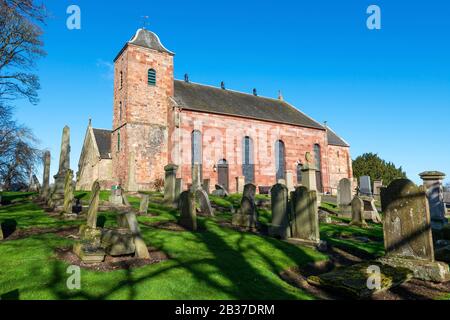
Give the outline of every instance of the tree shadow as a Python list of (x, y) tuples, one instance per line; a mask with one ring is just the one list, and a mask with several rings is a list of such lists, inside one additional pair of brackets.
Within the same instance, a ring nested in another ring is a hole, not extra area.
[(17, 230), (17, 221), (14, 219), (7, 219), (3, 221), (0, 226), (4, 236), (4, 239), (6, 239), (11, 235)]

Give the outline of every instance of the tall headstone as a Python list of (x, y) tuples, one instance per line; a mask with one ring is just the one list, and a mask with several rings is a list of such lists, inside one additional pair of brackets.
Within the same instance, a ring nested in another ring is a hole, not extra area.
[(373, 186), (374, 184), (373, 192), (374, 196), (380, 196), (381, 190), (381, 189), (383, 186), (383, 180), (374, 180)]
[(176, 180), (175, 189), (175, 193), (174, 204), (178, 207), (179, 207), (180, 195), (183, 189), (183, 179), (181, 178), (177, 178)]
[(63, 213), (69, 215), (73, 213), (72, 210), (74, 202), (74, 196), (73, 191), (74, 193), (73, 182), (73, 171), (69, 169), (69, 170), (66, 171), (65, 183), (64, 190), (64, 196)]
[(420, 174), (420, 176), (423, 181), (426, 191), (430, 209), (431, 223), (432, 229), (440, 230), (449, 223), (446, 217), (446, 207), (444, 201), (444, 194), (443, 181), (446, 175), (444, 173), (436, 171), (428, 171)]
[(50, 151), (46, 151), (44, 155), (44, 174), (42, 178), (41, 198), (43, 201), (47, 201), (50, 194), (50, 162), (51, 158), (50, 155)]
[(286, 182), (286, 186), (289, 191), (293, 191), (294, 189), (294, 179), (293, 172), (289, 170), (285, 171)]
[(250, 229), (256, 229), (257, 225), (257, 212), (255, 202), (256, 190), (256, 186), (253, 184), (246, 184), (243, 191), (243, 195), (240, 209), (233, 215), (232, 220), (233, 225)]
[(140, 203), (139, 214), (147, 214), (148, 210), (149, 202), (149, 195), (147, 194), (142, 194), (141, 197)]
[(308, 244), (317, 245), (320, 243), (320, 239), (319, 220), (317, 202), (317, 192), (314, 190), (309, 191), (306, 187), (302, 186), (296, 188), (295, 191), (291, 192), (292, 237), (292, 238)]
[(271, 225), (269, 227), (269, 234), (272, 236), (278, 237), (282, 239), (288, 239), (291, 235), (290, 229), (288, 200), (289, 196), (289, 192), (287, 187), (282, 184), (277, 184), (271, 187), (271, 199), (272, 221)]
[(178, 168), (178, 166), (174, 164), (170, 164), (164, 167), (165, 172), (164, 189), (164, 200), (166, 203), (173, 204), (175, 200), (175, 199), (176, 177)]
[(365, 196), (373, 196), (370, 176), (361, 176), (360, 179), (359, 190), (359, 194)]
[(210, 179), (204, 179), (203, 182), (202, 187), (205, 192), (209, 195), (210, 193)]
[(400, 179), (392, 182), (388, 188), (383, 188), (381, 192), (382, 208), (385, 215), (383, 231), (384, 237), (386, 256), (379, 261), (397, 267), (404, 267), (413, 271), (415, 277), (427, 281), (443, 282), (450, 279), (450, 272), (448, 264), (445, 263), (435, 262), (429, 207), (426, 191), (424, 187), (417, 187), (412, 181), (405, 179)]
[(236, 178), (236, 192), (240, 194), (242, 194), (244, 191), (245, 181), (245, 177), (243, 176), (239, 176), (237, 177)]
[(202, 188), (201, 174), (202, 166), (201, 164), (194, 164), (192, 167), (192, 189), (195, 193), (195, 191)]
[(352, 219), (349, 225), (353, 225), (364, 228), (368, 226), (365, 220), (364, 213), (364, 202), (360, 197), (356, 195), (353, 199), (351, 203), (352, 213)]
[(339, 211), (339, 215), (341, 215), (345, 217), (350, 217), (352, 212), (351, 206), (352, 198), (352, 188), (350, 179), (344, 178), (340, 180), (338, 185), (337, 200)]
[(197, 220), (195, 204), (195, 196), (192, 191), (188, 190), (181, 193), (180, 198), (180, 217), (179, 224), (189, 230), (193, 231), (197, 231)]
[(317, 182), (316, 178), (317, 174), (317, 170), (313, 162), (313, 158), (310, 152), (307, 152), (305, 156), (306, 164), (302, 167), (301, 172), (302, 170), (302, 186), (306, 187), (308, 190), (312, 191), (316, 191), (317, 205), (318, 206), (320, 206), (321, 200), (321, 196), (317, 192)]
[(64, 198), (64, 189), (66, 173), (70, 168), (70, 128), (66, 125), (63, 130), (60, 156), (58, 173), (54, 177), (55, 181), (54, 190), (52, 194), (51, 201), (52, 206), (57, 208), (63, 206)]

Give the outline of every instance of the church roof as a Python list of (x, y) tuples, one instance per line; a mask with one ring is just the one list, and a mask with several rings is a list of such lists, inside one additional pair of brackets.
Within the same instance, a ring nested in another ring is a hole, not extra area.
[(93, 131), (99, 152), (102, 159), (111, 159), (111, 139), (112, 131), (103, 129), (97, 129), (93, 128)]
[(450, 192), (444, 192), (444, 203), (450, 204)]
[(174, 80), (175, 94), (174, 99), (179, 106), (185, 109), (203, 112), (242, 117), (280, 123), (325, 130), (322, 125), (284, 101), (277, 99), (266, 98), (224, 89), (208, 86), (185, 82), (186, 81)]
[(349, 144), (344, 140), (337, 135), (332, 129), (328, 127), (327, 134), (328, 140), (328, 144), (331, 145), (345, 147), (349, 147)]

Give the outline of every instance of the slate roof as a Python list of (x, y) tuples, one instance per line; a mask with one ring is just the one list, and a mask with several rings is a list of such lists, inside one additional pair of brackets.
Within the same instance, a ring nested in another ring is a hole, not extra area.
[(100, 153), (100, 157), (103, 159), (111, 159), (111, 139), (112, 131), (103, 129), (97, 129), (93, 128), (93, 131), (97, 145), (98, 148)]
[(349, 144), (344, 140), (337, 135), (332, 129), (328, 127), (328, 133), (327, 131), (328, 139), (328, 144), (331, 145), (345, 147), (349, 147)]
[(185, 82), (176, 79), (174, 83), (175, 93), (174, 99), (179, 106), (185, 109), (216, 114), (229, 115), (294, 125), (325, 130), (322, 125), (298, 110), (286, 102), (276, 99), (266, 98), (224, 89), (208, 86)]
[(444, 192), (444, 203), (449, 204), (450, 206), (450, 192)]

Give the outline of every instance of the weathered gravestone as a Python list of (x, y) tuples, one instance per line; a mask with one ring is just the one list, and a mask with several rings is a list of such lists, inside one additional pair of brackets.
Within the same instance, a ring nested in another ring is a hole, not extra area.
[(285, 171), (286, 182), (286, 186), (290, 192), (294, 190), (294, 179), (293, 172), (289, 170), (287, 170), (288, 171)]
[(174, 164), (170, 164), (164, 167), (165, 172), (164, 187), (164, 201), (168, 204), (174, 204), (176, 196), (175, 197), (176, 185), (176, 178), (178, 167), (178, 166)]
[(210, 193), (210, 179), (204, 179), (203, 182), (202, 187), (205, 192), (209, 195)]
[(192, 167), (192, 185), (191, 187), (194, 192), (197, 190), (202, 188), (202, 183), (201, 179), (202, 173), (202, 165), (200, 164), (194, 164)]
[(74, 212), (72, 210), (73, 208), (73, 202), (74, 198), (73, 191), (74, 193), (73, 186), (73, 171), (69, 169), (69, 170), (66, 171), (65, 183), (64, 188), (64, 201), (62, 214), (70, 215)]
[(180, 195), (183, 189), (183, 180), (182, 178), (178, 178), (176, 179), (175, 190), (175, 195), (174, 204), (179, 208)]
[(254, 184), (247, 184), (244, 188), (242, 200), (240, 209), (233, 215), (232, 222), (233, 225), (250, 229), (256, 229), (257, 225), (257, 212), (255, 203), (256, 187)]
[(363, 200), (363, 205), (364, 203), (363, 210), (363, 214), (365, 219), (370, 219), (375, 223), (382, 223), (382, 220), (377, 208), (376, 209), (375, 200), (373, 197), (365, 196), (360, 196), (361, 200)]
[(297, 243), (315, 246), (321, 244), (320, 237), (319, 222), (317, 202), (317, 192), (314, 190), (309, 191), (306, 187), (302, 186), (296, 188), (291, 194), (292, 237), (294, 242)]
[(188, 190), (181, 193), (180, 198), (180, 217), (179, 224), (189, 230), (193, 231), (197, 231), (197, 218), (195, 204), (195, 195), (192, 191)]
[(302, 174), (302, 186), (306, 187), (308, 190), (312, 191), (316, 191), (317, 206), (320, 206), (321, 201), (321, 197), (317, 192), (317, 178), (316, 180), (317, 172), (317, 168), (316, 168), (314, 163), (313, 162), (313, 157), (310, 152), (307, 152), (305, 156), (306, 164), (305, 163), (301, 170)]
[(285, 185), (281, 184), (277, 184), (271, 187), (271, 201), (272, 221), (269, 227), (269, 233), (271, 236), (278, 237), (282, 239), (287, 239), (291, 236), (289, 216), (289, 209), (288, 205), (289, 191)]
[(428, 201), (424, 187), (417, 187), (412, 181), (405, 179), (399, 179), (391, 183), (388, 188), (383, 188), (381, 192), (382, 207), (385, 216), (383, 228), (386, 256), (380, 259), (381, 262), (395, 267), (402, 267), (410, 269), (414, 273), (414, 277), (422, 280), (429, 281), (442, 282), (450, 280), (450, 272), (448, 264), (435, 261), (434, 251), (431, 228), (431, 222)]
[(373, 192), (374, 196), (380, 196), (381, 190), (381, 189), (383, 186), (383, 180), (375, 180), (373, 184), (374, 185)]
[(353, 225), (364, 228), (368, 226), (365, 220), (364, 213), (364, 201), (359, 196), (355, 196), (352, 201), (351, 203), (352, 213), (352, 219), (349, 225)]
[(49, 151), (46, 151), (44, 155), (44, 165), (43, 178), (43, 182), (41, 190), (41, 199), (44, 201), (48, 201), (49, 194), (50, 190), (49, 183), (50, 173), (50, 169), (51, 155)]
[(245, 177), (243, 176), (240, 176), (236, 177), (236, 193), (242, 193), (244, 192), (245, 182)]
[(195, 193), (195, 197), (199, 204), (199, 210), (202, 215), (211, 217), (214, 216), (214, 211), (211, 205), (208, 195), (206, 191), (201, 189), (198, 189)]
[(66, 172), (70, 169), (70, 129), (68, 126), (64, 126), (61, 144), (60, 160), (59, 163), (59, 168), (58, 173), (54, 176), (55, 182), (54, 189), (51, 196), (50, 207), (60, 208), (63, 206), (64, 198), (64, 192)]
[(433, 230), (440, 230), (449, 223), (446, 217), (446, 207), (444, 201), (444, 196), (443, 181), (446, 175), (444, 173), (436, 171), (428, 171), (420, 174), (421, 179), (423, 180), (427, 195), (429, 203), (431, 219), (431, 225)]
[(116, 185), (111, 187), (111, 193), (109, 197), (109, 203), (114, 206), (119, 206), (123, 205), (122, 193), (122, 189), (120, 185)]
[(39, 181), (35, 174), (33, 174), (30, 180), (29, 192), (35, 192), (40, 193), (41, 189), (41, 186)]
[(371, 180), (370, 176), (361, 176), (360, 178), (359, 193), (360, 195), (367, 196), (371, 196), (373, 195), (372, 191)]
[(339, 181), (337, 196), (337, 200), (339, 211), (339, 216), (350, 217), (352, 213), (351, 203), (352, 201), (352, 192), (351, 188), (352, 188), (350, 179), (344, 178)]
[(229, 195), (225, 188), (221, 185), (217, 184), (215, 186), (215, 190), (211, 193), (215, 196), (222, 197), (227, 197)]
[(93, 185), (87, 216), (86, 224), (82, 225), (79, 230), (80, 240), (74, 244), (73, 251), (84, 263), (95, 263), (102, 262), (105, 257), (105, 251), (101, 245), (101, 229), (97, 228), (97, 216), (99, 203), (100, 185), (97, 180)]
[(147, 194), (142, 194), (141, 197), (140, 203), (139, 214), (147, 214), (148, 210), (149, 202), (149, 195)]

